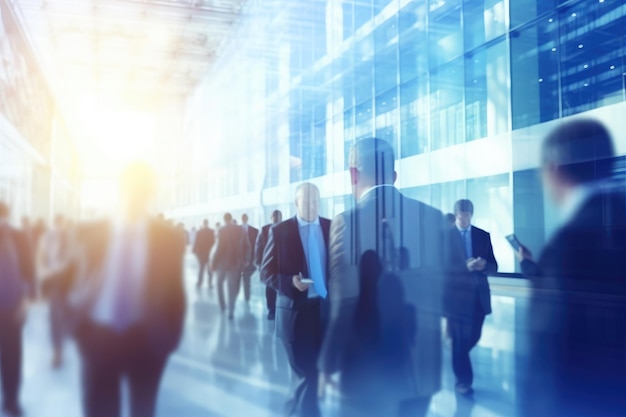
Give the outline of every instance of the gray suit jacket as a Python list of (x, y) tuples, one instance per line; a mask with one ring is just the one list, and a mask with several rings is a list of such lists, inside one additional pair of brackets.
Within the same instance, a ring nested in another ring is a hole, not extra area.
[(250, 249), (246, 243), (246, 239), (243, 228), (241, 226), (230, 223), (220, 228), (217, 233), (217, 237), (214, 250), (211, 256), (211, 265), (213, 270), (226, 271), (241, 271), (248, 256)]
[(441, 387), (441, 329), (444, 253), (442, 213), (426, 204), (404, 197), (395, 187), (387, 185), (373, 188), (363, 195), (356, 207), (335, 217), (331, 223), (329, 258), (330, 273), (329, 282), (329, 297), (331, 301), (331, 316), (318, 365), (322, 372), (329, 373), (341, 371), (343, 358), (351, 353), (345, 350), (354, 340), (353, 318), (359, 291), (358, 263), (363, 253), (370, 249), (382, 254), (382, 222), (385, 218), (391, 229), (395, 247), (402, 248), (408, 268), (399, 273), (403, 283), (406, 299), (416, 306), (417, 338), (410, 354), (413, 366), (414, 384), (411, 395), (427, 396), (436, 393)]

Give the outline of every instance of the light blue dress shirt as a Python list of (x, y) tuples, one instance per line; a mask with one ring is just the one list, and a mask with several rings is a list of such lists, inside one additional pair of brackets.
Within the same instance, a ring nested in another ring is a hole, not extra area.
[(461, 235), (462, 240), (463, 239), (465, 247), (466, 254), (466, 258), (468, 259), (472, 257), (473, 251), (471, 233), (471, 225), (466, 228), (467, 229), (462, 229), (457, 226), (457, 229)]
[[(307, 222), (297, 216), (300, 238), (307, 262), (309, 274), (316, 275), (316, 271), (319, 276), (312, 276), (304, 278), (312, 278), (316, 283), (310, 286), (308, 292), (308, 297), (311, 298), (321, 296), (325, 298), (327, 294), (327, 289), (325, 284), (326, 280), (326, 268), (327, 260), (325, 243), (319, 220), (319, 216), (314, 222)], [(320, 264), (316, 267), (311, 264), (311, 254), (310, 250), (317, 250), (319, 255)], [(317, 248), (309, 248), (309, 233), (311, 229), (315, 235), (314, 237), (317, 244)], [(317, 285), (319, 291), (315, 290)]]

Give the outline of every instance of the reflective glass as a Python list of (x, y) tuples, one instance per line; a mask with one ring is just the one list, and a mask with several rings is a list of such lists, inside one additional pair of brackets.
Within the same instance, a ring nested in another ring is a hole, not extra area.
[(523, 29), (511, 32), (511, 89), (512, 125), (515, 129), (555, 119), (559, 116), (559, 90), (558, 35), (558, 20), (555, 15), (550, 15)]

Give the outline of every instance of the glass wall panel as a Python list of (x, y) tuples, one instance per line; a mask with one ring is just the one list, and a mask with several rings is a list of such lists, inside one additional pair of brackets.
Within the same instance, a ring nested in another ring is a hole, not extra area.
[(508, 56), (504, 40), (486, 48), (482, 48), (465, 56), (465, 103), (466, 137), (467, 141), (501, 133), (509, 129), (509, 86)]
[(431, 72), (431, 87), (430, 96), (432, 149), (437, 149), (442, 148), (463, 142), (465, 129), (464, 111), (464, 59), (459, 59)]
[(465, 50), (470, 50), (505, 33), (507, 29), (507, 24), (506, 1), (502, 0), (484, 0), (480, 1), (474, 0), (464, 0), (463, 4), (464, 44)]
[(513, 130), (554, 119), (559, 117), (559, 89), (558, 40), (558, 21), (555, 15), (550, 15), (523, 29), (512, 31), (511, 36), (511, 91), (512, 121)]
[(623, 100), (623, 77), (619, 69), (626, 53), (624, 43), (624, 28), (626, 24), (626, 9), (621, 2), (613, 1), (593, 2), (579, 2), (560, 10), (560, 46), (562, 111), (565, 116), (618, 102)]
[(510, 18), (512, 28), (513, 27), (532, 21), (536, 18), (543, 15), (547, 12), (554, 10), (557, 4), (557, 0), (509, 0)]
[(431, 69), (448, 62), (460, 56), (463, 52), (463, 28), (461, 16), (461, 0), (450, 0), (446, 1), (438, 0), (430, 0), (429, 12), (430, 62)]

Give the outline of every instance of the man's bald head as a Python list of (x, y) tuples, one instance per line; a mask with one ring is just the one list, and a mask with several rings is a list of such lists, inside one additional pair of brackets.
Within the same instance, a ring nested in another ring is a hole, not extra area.
[(395, 167), (395, 157), (393, 149), (389, 142), (376, 138), (367, 138), (359, 140), (355, 143), (350, 152), (348, 162), (351, 175), (351, 179), (353, 190), (358, 198), (363, 190), (376, 185), (393, 184), (396, 178)]

